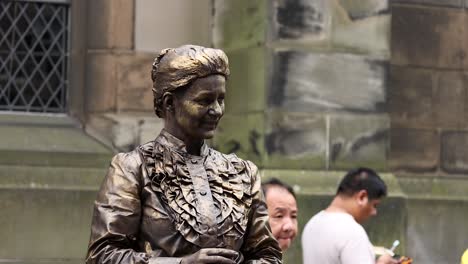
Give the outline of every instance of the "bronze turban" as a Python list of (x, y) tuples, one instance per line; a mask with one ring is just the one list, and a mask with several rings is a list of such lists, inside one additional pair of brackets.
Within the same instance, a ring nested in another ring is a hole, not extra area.
[(151, 76), (153, 81), (153, 92), (155, 113), (159, 117), (163, 117), (162, 106), (162, 99), (165, 92), (171, 92), (181, 87), (188, 85), (196, 79), (208, 76), (214, 74), (220, 74), (226, 77), (229, 75), (228, 59), (225, 53), (219, 49), (207, 48), (194, 45), (185, 45), (177, 48), (163, 49), (155, 59), (153, 64)]

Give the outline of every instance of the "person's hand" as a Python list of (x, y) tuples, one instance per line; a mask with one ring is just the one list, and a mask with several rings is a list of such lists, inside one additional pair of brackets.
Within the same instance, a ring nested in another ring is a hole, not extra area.
[(376, 264), (399, 264), (400, 262), (399, 260), (395, 259), (391, 256), (389, 254), (385, 254), (381, 256), (380, 256), (377, 261)]
[(236, 264), (235, 260), (239, 255), (239, 253), (233, 250), (221, 248), (204, 248), (191, 255), (182, 258), (181, 264), (192, 264), (196, 263), (202, 264), (209, 263), (232, 264)]

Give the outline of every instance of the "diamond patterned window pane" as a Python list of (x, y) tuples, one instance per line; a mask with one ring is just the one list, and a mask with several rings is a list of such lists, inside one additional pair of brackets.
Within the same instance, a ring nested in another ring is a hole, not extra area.
[(47, 112), (58, 113), (66, 111), (68, 79), (67, 72), (68, 63), (69, 13), (69, 4), (56, 1), (28, 1), (0, 0), (0, 111)]

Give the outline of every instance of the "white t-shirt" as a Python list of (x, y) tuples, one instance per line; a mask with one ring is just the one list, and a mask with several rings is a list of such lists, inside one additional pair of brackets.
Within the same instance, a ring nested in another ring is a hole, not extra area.
[(360, 224), (356, 222), (352, 216), (346, 213), (336, 212), (329, 212), (321, 211), (309, 220), (304, 228), (302, 236), (303, 258), (303, 264), (310, 264), (316, 263), (325, 264), (375, 264), (375, 256), (373, 252), (373, 248), (364, 229)]

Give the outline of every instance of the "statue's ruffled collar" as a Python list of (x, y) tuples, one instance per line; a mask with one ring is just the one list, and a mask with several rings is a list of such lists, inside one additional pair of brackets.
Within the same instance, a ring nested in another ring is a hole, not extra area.
[[(163, 129), (162, 129), (158, 137), (156, 138), (155, 143), (158, 143), (172, 150), (174, 150), (180, 153), (184, 153), (187, 155), (191, 155), (187, 153), (186, 146), (184, 142), (168, 132), (167, 130)], [(209, 154), (209, 148), (205, 142), (204, 142), (201, 148), (200, 153), (203, 158)], [(154, 148), (153, 152), (158, 151), (156, 150), (158, 149)], [(155, 154), (154, 152), (153, 155)]]
[[(151, 189), (156, 192), (163, 202), (168, 208), (168, 212), (173, 219), (176, 229), (188, 241), (201, 247), (205, 245), (204, 241), (207, 236), (204, 228), (204, 224), (199, 217), (199, 209), (194, 194), (191, 176), (186, 162), (194, 157), (200, 158), (200, 156), (192, 156), (186, 152), (185, 143), (163, 129), (153, 144), (140, 145), (140, 150), (143, 156), (150, 181)], [(247, 211), (252, 202), (251, 183), (251, 176), (244, 161), (240, 159), (234, 154), (226, 155), (210, 148), (205, 143), (201, 150), (203, 165), (207, 174), (213, 199), (215, 204), (221, 212), (217, 218), (219, 230), (217, 234), (220, 244), (224, 241), (226, 233), (229, 233), (229, 237), (237, 241), (241, 239), (247, 228), (248, 216)]]

